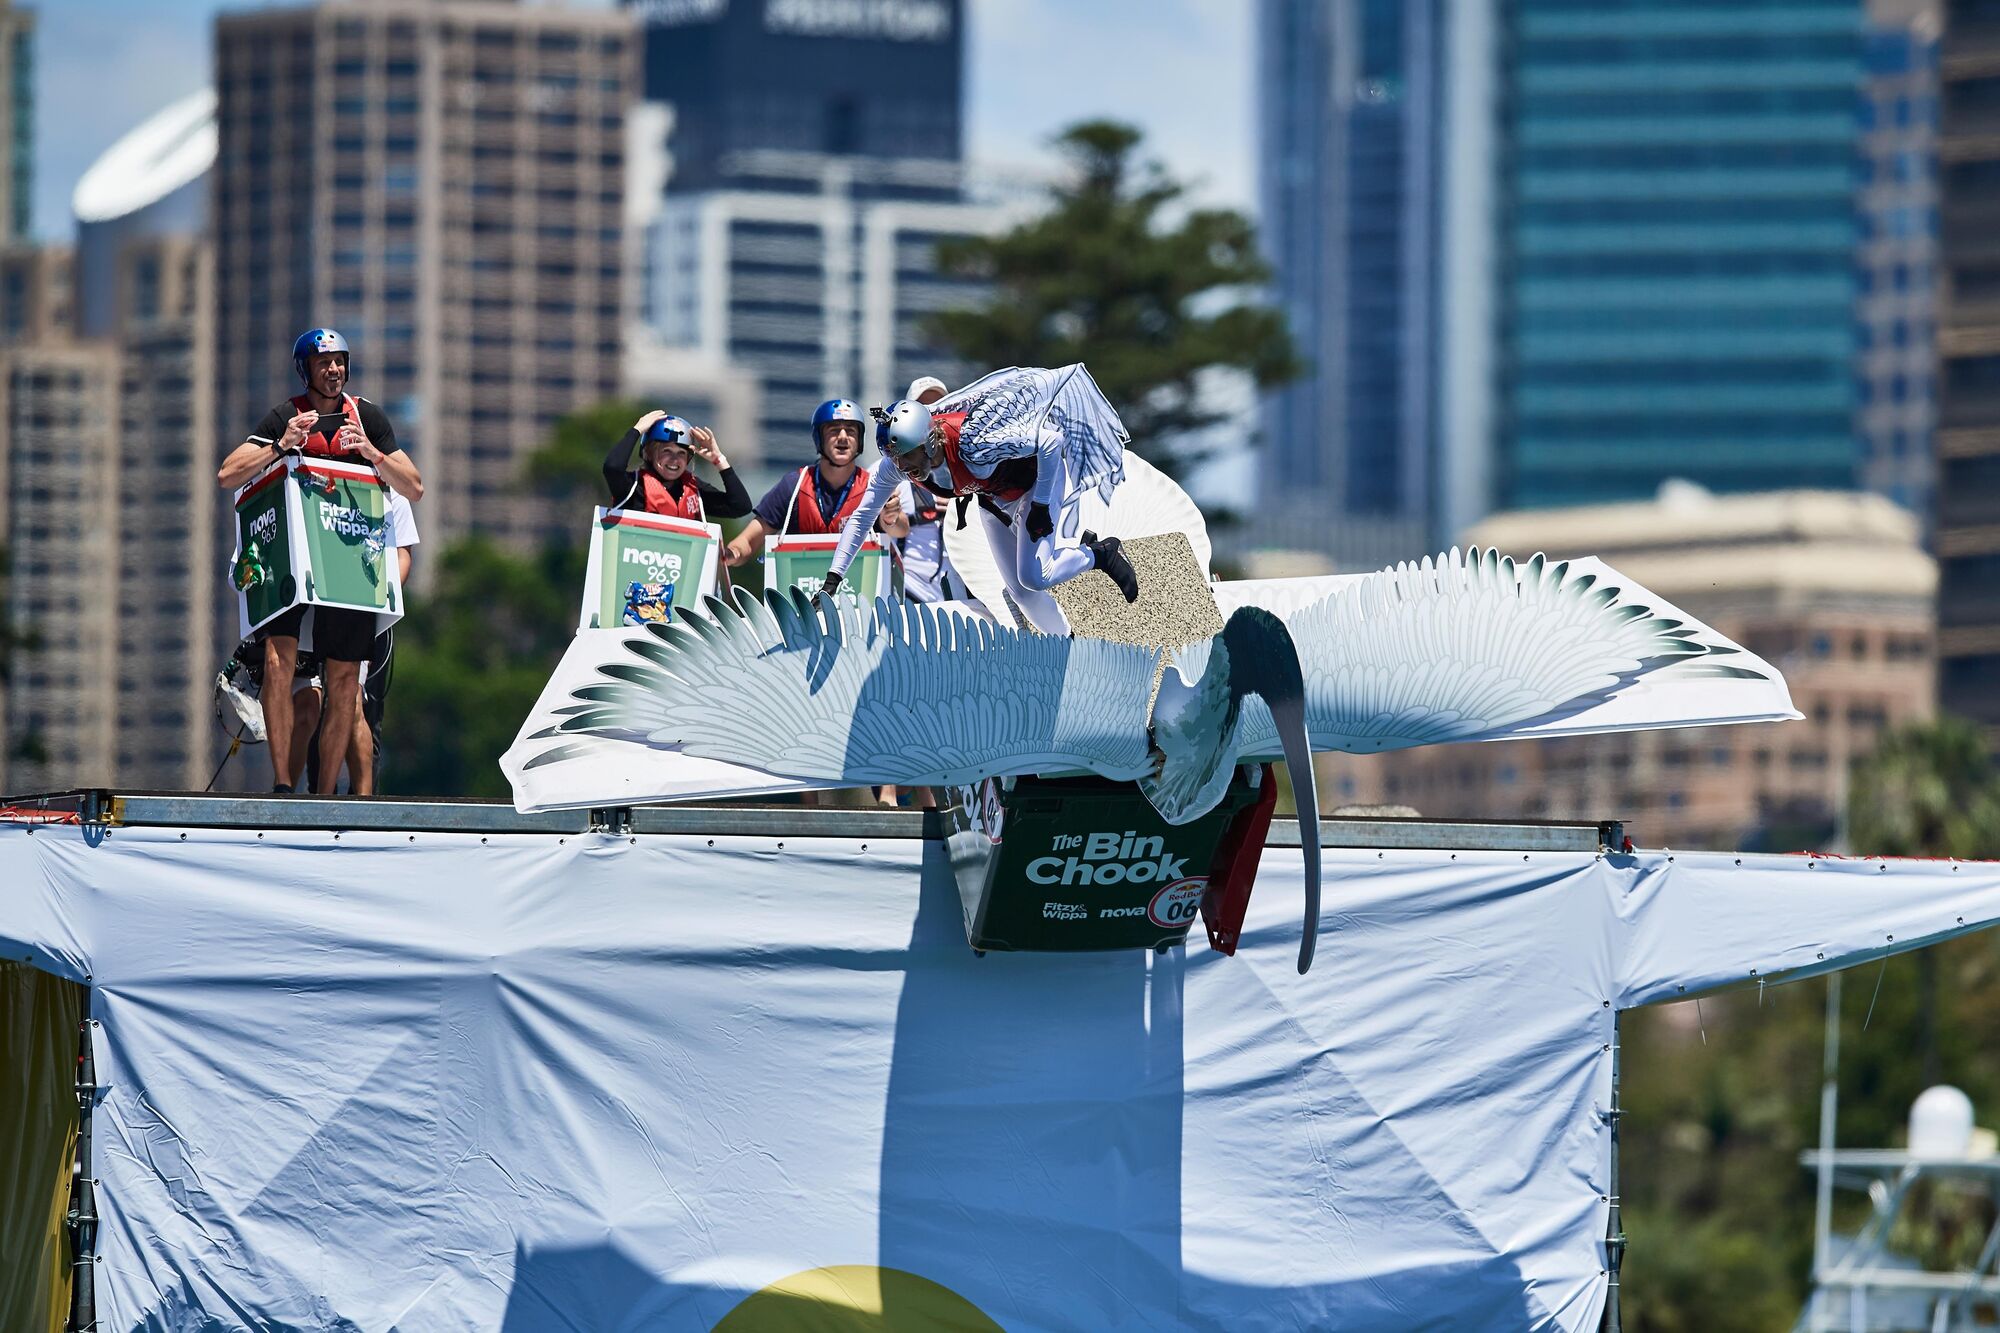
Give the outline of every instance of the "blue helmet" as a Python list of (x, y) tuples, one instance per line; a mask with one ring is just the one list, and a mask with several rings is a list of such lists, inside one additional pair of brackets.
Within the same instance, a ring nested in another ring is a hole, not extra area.
[(314, 328), (303, 333), (294, 341), (293, 356), (295, 369), (302, 381), (307, 381), (309, 357), (319, 353), (337, 353), (349, 356), (350, 350), (346, 341), (337, 331), (325, 328)]
[(648, 443), (670, 443), (686, 445), (691, 441), (693, 428), (686, 420), (677, 416), (669, 415), (658, 419), (647, 429), (644, 440)]
[(832, 399), (822, 403), (815, 411), (812, 418), (812, 433), (817, 451), (821, 448), (823, 426), (835, 422), (853, 422), (859, 429), (865, 439), (866, 427), (866, 417), (860, 408), (851, 401), (843, 399)]

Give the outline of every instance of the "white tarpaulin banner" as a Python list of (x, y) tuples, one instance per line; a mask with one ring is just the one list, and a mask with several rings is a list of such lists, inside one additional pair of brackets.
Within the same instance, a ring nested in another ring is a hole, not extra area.
[(939, 843), (686, 836), (399, 834), (0, 827), (0, 948), (92, 986), (100, 1083), (93, 1160), (103, 1221), (96, 1277), (101, 1329), (608, 1330), (786, 1327), (809, 1293), (850, 1293), (886, 1329), (1592, 1329), (1603, 1302), (1612, 1027), (1616, 1008), (1788, 971), (1821, 970), (1992, 923), (2000, 913), (2000, 866), (1687, 855), (1329, 850), (1319, 967), (1294, 973), (1300, 854), (1268, 851), (1240, 954), (972, 955)]

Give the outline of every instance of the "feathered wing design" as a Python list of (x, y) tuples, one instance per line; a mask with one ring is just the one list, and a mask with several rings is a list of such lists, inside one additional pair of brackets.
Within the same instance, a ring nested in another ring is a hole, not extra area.
[(1036, 454), (1045, 438), (1056, 437), (1068, 463), (1071, 481), (1080, 490), (1093, 490), (1106, 498), (1124, 475), (1124, 453), (1129, 436), (1117, 414), (1081, 363), (1054, 369), (1012, 368), (995, 371), (941, 399), (932, 409), (936, 412), (967, 411), (957, 447), (963, 460), (982, 470), (992, 463)]
[(989, 776), (1091, 770), (1118, 781), (1147, 778), (1149, 796), (1170, 820), (1194, 818), (1210, 806), (1237, 762), (1296, 758), (1276, 728), (1278, 641), (1243, 610), (1279, 620), (1303, 685), (1302, 714), (1310, 749), (1370, 752), (1441, 742), (1796, 718), (1776, 670), (1598, 562), (1517, 561), (1482, 551), (1456, 553), (1376, 574), (1217, 585), (1217, 599), (1242, 642), (1223, 637), (1175, 649), (1149, 727), (1147, 699), (1162, 653), (1098, 640), (1047, 638), (902, 603), (831, 613), (796, 596), (738, 599), (664, 627), (579, 634), (503, 764), (523, 809), (685, 798), (817, 785), (963, 783)]
[[(1445, 742), (1495, 738), (1596, 705), (1642, 677), (1703, 657), (1702, 670), (1762, 677), (1760, 672), (1726, 664), (1738, 650), (1702, 640), (1698, 623), (1655, 613), (1642, 589), (1630, 596), (1621, 584), (1538, 556), (1522, 563), (1487, 550), (1445, 555), (1355, 579), (1317, 602), (1283, 613), (1304, 667), (1308, 730), (1315, 751), (1375, 752)], [(1243, 746), (1247, 753), (1275, 754), (1276, 737), (1263, 717), (1246, 710)]]
[(831, 610), (795, 591), (758, 599), (742, 593), (733, 605), (711, 598), (704, 613), (615, 640), (593, 683), (576, 688), (560, 722), (526, 738), (557, 756), (575, 736), (618, 738), (812, 783), (966, 784), (989, 776), (1087, 769), (1118, 780), (1136, 777), (1147, 764), (1146, 704), (1158, 653), (1098, 640), (1045, 638), (898, 602)]

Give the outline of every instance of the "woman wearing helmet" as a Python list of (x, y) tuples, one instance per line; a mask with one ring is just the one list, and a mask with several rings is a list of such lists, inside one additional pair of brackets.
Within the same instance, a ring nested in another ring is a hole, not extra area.
[[(614, 508), (631, 508), (703, 522), (713, 519), (741, 517), (751, 512), (751, 500), (744, 485), (718, 447), (713, 432), (657, 409), (642, 416), (627, 430), (605, 458), (602, 470)], [(722, 485), (717, 488), (699, 480), (693, 472), (693, 459), (698, 456), (716, 467)], [(639, 470), (627, 470), (634, 446), (641, 447)]]
[(1036, 629), (1049, 634), (1068, 634), (1067, 622), (1048, 589), (1095, 567), (1112, 579), (1128, 602), (1137, 600), (1137, 578), (1116, 537), (1101, 538), (1081, 527), (1081, 498), (1093, 490), (1105, 497), (1124, 477), (1123, 450), (1129, 436), (1082, 364), (1055, 369), (1020, 368), (998, 371), (930, 406), (904, 399), (878, 415), (877, 442), (887, 462), (846, 524), (825, 585), (830, 592), (839, 582), (875, 515), (904, 478), (938, 496), (976, 497), (1002, 524), (985, 528), (999, 569), (1013, 600)]

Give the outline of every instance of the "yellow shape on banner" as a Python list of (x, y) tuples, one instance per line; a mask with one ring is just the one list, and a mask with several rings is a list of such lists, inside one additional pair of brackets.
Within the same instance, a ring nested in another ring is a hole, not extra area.
[(746, 1298), (716, 1325), (712, 1333), (1002, 1333), (1000, 1326), (960, 1295), (932, 1281), (901, 1270), (864, 1265), (844, 1265), (803, 1271), (767, 1286)]

